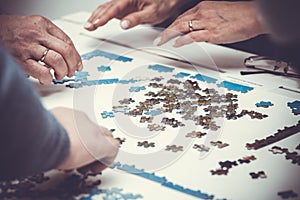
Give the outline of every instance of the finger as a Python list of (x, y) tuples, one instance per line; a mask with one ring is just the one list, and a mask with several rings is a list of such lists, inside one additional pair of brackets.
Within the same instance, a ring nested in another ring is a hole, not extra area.
[(96, 28), (105, 24), (110, 20), (113, 18), (115, 18), (117, 15), (120, 16), (123, 14), (127, 7), (129, 3), (128, 1), (117, 1), (119, 2), (114, 2), (114, 4), (109, 4), (105, 11), (102, 12), (100, 16), (99, 13), (94, 20), (92, 22), (93, 26)]
[(121, 21), (121, 27), (124, 29), (128, 29), (140, 24), (148, 23), (151, 24), (153, 19), (152, 16), (154, 12), (150, 7), (146, 7), (144, 10), (138, 11), (130, 14), (124, 17)]
[[(98, 161), (95, 161), (89, 164), (84, 166), (77, 169), (78, 172), (84, 175), (89, 174), (91, 173), (93, 168), (100, 166), (98, 165), (103, 165)], [(96, 170), (92, 172), (96, 174), (97, 174), (104, 170), (106, 168), (102, 167), (105, 168), (100, 171)]]
[(90, 166), (90, 171), (92, 171), (94, 173), (99, 173), (106, 169), (108, 166), (104, 164), (100, 163), (102, 162), (96, 161), (97, 162), (93, 163), (94, 164)]
[(111, 5), (111, 2), (109, 2), (99, 6), (96, 10), (94, 10), (92, 14), (89, 18), (84, 26), (84, 28), (90, 31), (96, 30), (97, 28), (94, 24), (95, 22), (95, 25), (97, 21), (96, 20), (102, 16)]
[[(59, 39), (51, 35), (49, 35), (42, 44), (46, 47), (60, 54), (63, 58), (67, 65), (68, 72), (67, 75), (68, 77), (72, 77), (74, 74), (78, 66), (77, 56), (76, 51), (73, 47)], [(58, 66), (53, 66), (53, 64), (47, 63), (48, 64), (52, 67), (57, 69)]]
[(174, 38), (180, 35), (188, 33), (192, 31), (205, 29), (204, 23), (200, 20), (191, 20), (191, 17), (190, 19), (189, 16), (176, 21), (172, 24), (164, 31), (160, 34), (160, 40), (157, 44), (157, 45), (161, 45)]
[(157, 44), (159, 46), (178, 36), (183, 34), (189, 32), (189, 30), (188, 21), (176, 21), (173, 23), (165, 30), (160, 34), (159, 35), (157, 40), (159, 39), (159, 41), (157, 41)]
[(202, 42), (209, 41), (209, 31), (207, 30), (200, 30), (198, 31), (194, 31), (181, 37), (175, 41), (174, 47), (180, 47), (184, 45), (189, 44), (193, 42)]
[[(107, 167), (111, 165), (115, 159), (117, 155), (120, 145), (120, 142), (117, 140), (111, 137), (105, 137), (107, 143), (108, 143), (110, 150), (111, 151), (108, 151), (106, 156), (99, 160), (102, 164), (103, 165), (105, 165)], [(107, 147), (106, 149), (108, 149)]]
[(70, 45), (71, 48), (73, 53), (76, 60), (77, 65), (75, 66), (77, 71), (81, 71), (83, 67), (81, 57), (75, 47), (74, 44), (67, 34), (64, 33), (60, 28), (55, 25), (51, 23), (51, 24), (48, 28), (48, 33), (53, 36), (63, 41), (69, 45)]
[(58, 53), (50, 49), (45, 57), (44, 62), (45, 63), (49, 66), (54, 69), (55, 73), (55, 78), (58, 80), (60, 80), (66, 76), (70, 73), (68, 69), (68, 67), (63, 57)]
[(50, 71), (50, 69), (39, 63), (37, 61), (32, 59), (27, 59), (29, 60), (26, 60), (23, 66), (26, 73), (31, 76), (39, 80), (40, 83), (44, 85), (50, 85), (53, 79), (52, 75)]

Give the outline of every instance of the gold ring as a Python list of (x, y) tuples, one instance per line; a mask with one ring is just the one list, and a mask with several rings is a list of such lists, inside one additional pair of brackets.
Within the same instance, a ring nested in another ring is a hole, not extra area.
[(46, 56), (49, 51), (48, 47), (43, 53), (42, 57), (39, 59), (39, 61), (44, 62)]
[(194, 31), (192, 21), (191, 19), (189, 22), (188, 20), (188, 24), (189, 30), (190, 32)]

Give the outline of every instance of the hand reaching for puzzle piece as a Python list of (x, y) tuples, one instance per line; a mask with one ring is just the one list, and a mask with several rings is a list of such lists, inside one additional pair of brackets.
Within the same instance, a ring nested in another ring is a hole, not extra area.
[(57, 168), (65, 170), (81, 168), (82, 167), (87, 167), (93, 172), (99, 172), (103, 170), (110, 165), (111, 165), (117, 154), (119, 146), (119, 142), (113, 138), (111, 132), (107, 129), (103, 127), (99, 126), (91, 121), (85, 113), (74, 110), (65, 108), (56, 108), (51, 110), (53, 114), (59, 122), (63, 125), (67, 132), (70, 140), (70, 151), (68, 156), (62, 164)]

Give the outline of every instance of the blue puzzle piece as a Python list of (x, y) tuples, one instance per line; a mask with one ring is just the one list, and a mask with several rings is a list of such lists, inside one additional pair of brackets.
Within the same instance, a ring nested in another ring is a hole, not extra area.
[(102, 72), (111, 71), (111, 70), (110, 66), (106, 66), (102, 65), (103, 66), (99, 66), (98, 69), (97, 67), (98, 71)]
[(77, 77), (88, 77), (89, 76), (89, 72), (83, 71), (77, 72), (79, 71), (75, 72), (74, 76)]
[(52, 82), (55, 84), (63, 84), (67, 82), (74, 81), (76, 80), (72, 78), (64, 78), (60, 80), (55, 79), (54, 78)]
[(139, 81), (134, 79), (130, 79), (128, 80), (119, 80), (120, 85), (121, 84), (124, 84), (135, 83)]
[(255, 107), (260, 107), (267, 108), (274, 105), (275, 104), (272, 104), (269, 100), (268, 102), (262, 101), (261, 102), (254, 104), (257, 106)]
[(145, 114), (148, 115), (156, 116), (161, 114), (164, 113), (160, 110), (149, 110), (151, 111), (146, 111)]
[(295, 114), (293, 115), (299, 115), (300, 113), (300, 101), (297, 100), (293, 102), (289, 102), (287, 105), (291, 108), (293, 113)]
[(84, 60), (89, 60), (95, 57), (103, 57), (107, 58), (111, 60), (114, 60), (124, 62), (130, 62), (134, 59), (127, 57), (123, 56), (112, 53), (107, 52), (99, 50), (95, 50), (93, 51), (82, 55), (81, 58)]
[(213, 199), (214, 197), (214, 195), (209, 195), (200, 191), (200, 190), (195, 191), (188, 188), (185, 188), (179, 185), (175, 184), (174, 184), (166, 179), (166, 177), (160, 177), (154, 174), (155, 173), (150, 173), (146, 172), (142, 169), (137, 169), (134, 165), (130, 165), (132, 166), (125, 164), (123, 165), (119, 162), (115, 162), (111, 167), (112, 169), (116, 168), (120, 170), (124, 171), (128, 173), (142, 177), (155, 182), (159, 183), (164, 186), (169, 188), (183, 193), (188, 194), (201, 199)]
[(103, 189), (93, 188), (89, 194), (89, 196), (80, 198), (80, 200), (92, 200), (94, 196), (99, 195), (103, 195), (103, 200), (134, 200), (138, 199), (143, 198), (143, 196), (139, 194), (125, 193), (123, 193), (123, 189), (119, 188)]
[(227, 81), (224, 81), (216, 85), (219, 87), (223, 87), (228, 89), (229, 90), (238, 91), (236, 92), (248, 93), (246, 92), (250, 91), (254, 89), (253, 87), (246, 86), (239, 84)]
[(149, 65), (148, 68), (159, 72), (173, 72), (174, 68), (169, 67), (157, 64), (153, 65)]
[(200, 74), (197, 74), (193, 76), (190, 76), (190, 78), (196, 79), (203, 82), (212, 83), (216, 83), (217, 81), (217, 79), (210, 77)]
[(146, 90), (146, 87), (144, 86), (133, 86), (128, 90), (131, 92), (140, 92), (142, 90)]
[(77, 89), (83, 87), (83, 84), (79, 83), (71, 83), (67, 85), (66, 86), (66, 87), (73, 88)]
[(109, 118), (115, 117), (114, 112), (111, 112), (105, 111), (101, 113), (102, 118), (105, 119), (109, 117), (111, 117)]
[(183, 78), (191, 75), (188, 73), (182, 72), (180, 72), (175, 75), (173, 75), (174, 77), (179, 78)]

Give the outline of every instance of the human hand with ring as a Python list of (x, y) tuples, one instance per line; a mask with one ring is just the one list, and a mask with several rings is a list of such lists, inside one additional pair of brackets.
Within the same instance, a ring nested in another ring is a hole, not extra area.
[(72, 77), (76, 71), (82, 70), (82, 63), (81, 58), (70, 38), (59, 28), (49, 20), (41, 16), (30, 16), (8, 15), (0, 15), (0, 40), (22, 67), (26, 74), (38, 79), (40, 83), (46, 85), (51, 83), (53, 79), (50, 69), (54, 69), (54, 77), (59, 80), (66, 76)]
[(215, 1), (203, 1), (180, 16), (164, 31), (163, 31), (155, 41), (157, 45), (161, 45), (173, 38), (180, 36), (175, 42), (174, 47), (179, 47), (194, 42), (208, 42), (216, 44), (221, 44), (232, 43), (252, 38), (261, 34), (267, 33), (266, 29), (262, 24), (261, 20), (256, 10), (254, 2), (237, 2)]

